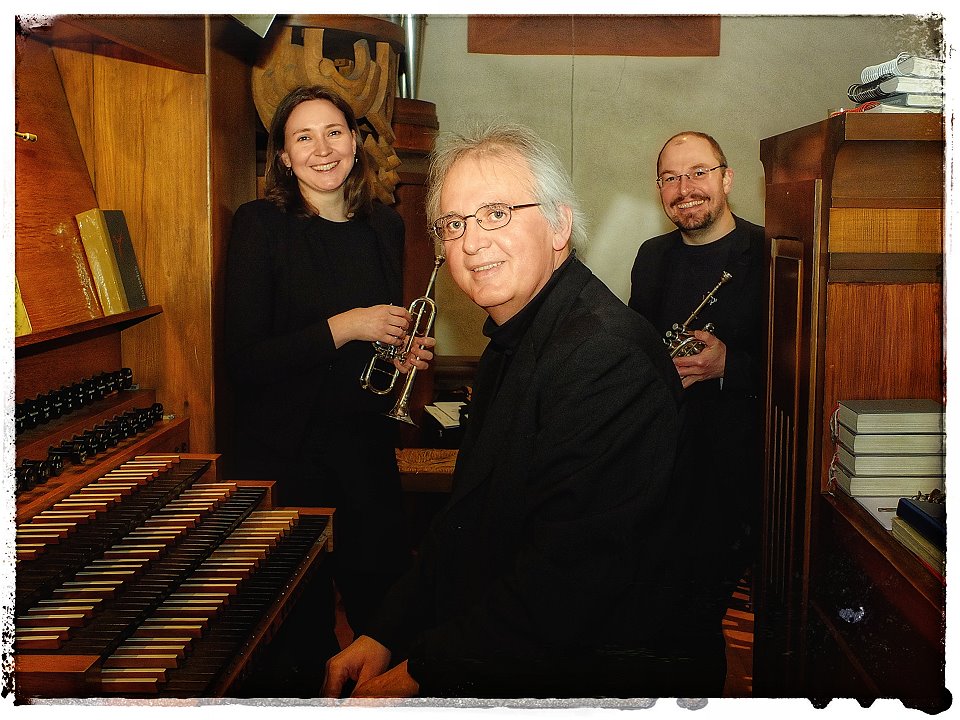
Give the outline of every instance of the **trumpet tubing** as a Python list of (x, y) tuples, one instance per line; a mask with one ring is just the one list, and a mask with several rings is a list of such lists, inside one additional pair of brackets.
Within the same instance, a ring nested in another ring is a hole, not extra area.
[[(440, 247), (436, 255), (433, 271), (424, 295), (412, 301), (408, 309), (412, 322), (405, 343), (401, 346), (388, 345), (377, 342), (373, 343), (374, 354), (360, 378), (362, 387), (376, 394), (385, 395), (393, 391), (401, 373), (393, 364), (393, 360), (402, 358), (408, 355), (419, 338), (430, 335), (436, 314), (436, 302), (429, 297), (434, 287), (439, 269), (445, 260)], [(417, 372), (417, 367), (411, 367), (404, 380), (401, 391), (394, 406), (386, 415), (390, 417), (412, 425), (416, 425), (409, 412), (409, 402)], [(375, 375), (390, 378), (386, 384), (378, 386), (374, 379)]]
[[(674, 323), (671, 329), (666, 332), (663, 341), (668, 348), (670, 357), (686, 357), (698, 354), (704, 349), (705, 344), (695, 338), (692, 331), (688, 330), (689, 326), (702, 310), (706, 306), (717, 301), (715, 295), (722, 285), (732, 279), (732, 275), (728, 271), (723, 271), (720, 280), (712, 290), (706, 294), (701, 302), (682, 324)], [(715, 329), (712, 323), (707, 323), (701, 330), (712, 333)]]

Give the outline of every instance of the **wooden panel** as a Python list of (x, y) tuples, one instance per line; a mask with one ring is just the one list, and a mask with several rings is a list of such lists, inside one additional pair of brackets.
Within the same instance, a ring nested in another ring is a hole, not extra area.
[(475, 53), (522, 55), (594, 55), (667, 57), (690, 56), (718, 56), (720, 49), (720, 16), (708, 15), (469, 15), (468, 20), (468, 52)]
[(810, 556), (806, 540), (811, 492), (805, 478), (811, 461), (810, 410), (818, 400), (810, 385), (810, 363), (817, 336), (812, 288), (819, 271), (821, 237), (820, 212), (821, 184), (808, 181), (767, 187), (767, 236), (770, 250), (766, 403), (765, 459), (760, 571), (756, 582), (755, 691), (763, 697), (797, 693), (802, 686), (802, 656), (805, 598), (804, 569)]
[(827, 471), (833, 450), (828, 419), (840, 399), (889, 398), (927, 398), (943, 400), (944, 376), (942, 286), (934, 283), (899, 284), (829, 283), (827, 293), (827, 320), (824, 364), (826, 375), (821, 413), (821, 428), (823, 448), (819, 481), (821, 491), (827, 488)]
[(49, 31), (48, 40), (62, 46), (73, 44), (101, 53), (133, 62), (153, 64), (192, 73), (203, 73), (205, 69), (204, 44), (204, 21), (202, 15), (138, 15), (133, 23), (128, 15), (60, 15)]
[(45, 352), (16, 358), (16, 401), (18, 402), (101, 373), (118, 370), (122, 366), (119, 335), (109, 328), (102, 333), (93, 335), (84, 340), (46, 349)]
[(233, 214), (240, 204), (257, 198), (256, 149), (256, 129), (259, 122), (252, 98), (250, 68), (242, 61), (222, 49), (233, 36), (233, 21), (223, 18), (211, 18), (210, 99), (210, 182), (212, 203), (210, 232), (212, 312), (215, 427), (215, 446), (202, 446), (220, 451), (230, 446), (229, 430), (233, 411), (232, 397), (227, 390), (229, 384), (223, 359), (223, 300), (225, 283), (227, 246)]
[(870, 209), (861, 208), (830, 208), (830, 232), (829, 249), (832, 253), (943, 253), (943, 212), (939, 209)]
[[(884, 114), (846, 113), (766, 139), (761, 142), (761, 156), (767, 185), (821, 178), (825, 184), (825, 196), (852, 199), (847, 204), (863, 207), (893, 207), (941, 207), (943, 191), (943, 117), (938, 114), (906, 114), (899, 116)], [(903, 162), (895, 158), (895, 150), (908, 152), (912, 159), (906, 170)], [(833, 190), (834, 170), (839, 163), (842, 189)], [(865, 189), (867, 184), (875, 185), (877, 197), (869, 195)], [(897, 172), (884, 172), (892, 163), (901, 169)], [(847, 144), (860, 148), (852, 151), (842, 148)], [(908, 142), (924, 147), (907, 149)], [(942, 173), (938, 182), (936, 172)], [(886, 144), (877, 141), (891, 141)]]
[(16, 271), (24, 303), (35, 332), (102, 317), (102, 313), (83, 250), (75, 215), (98, 205), (57, 66), (49, 47), (29, 38), (18, 38), (16, 48), (16, 130), (36, 134), (36, 142), (16, 141), (15, 163), (16, 210), (15, 214)]
[[(67, 93), (78, 116), (88, 117), (84, 149), (91, 163), (100, 208), (124, 210), (149, 300), (164, 307), (163, 322), (146, 323), (124, 332), (122, 342), (123, 365), (131, 367), (138, 382), (157, 389), (157, 396), (167, 412), (191, 417), (191, 446), (206, 450), (213, 448), (211, 263), (208, 179), (207, 77), (161, 67), (58, 48), (58, 61), (72, 65)], [(87, 72), (74, 71), (77, 65), (90, 68)]]

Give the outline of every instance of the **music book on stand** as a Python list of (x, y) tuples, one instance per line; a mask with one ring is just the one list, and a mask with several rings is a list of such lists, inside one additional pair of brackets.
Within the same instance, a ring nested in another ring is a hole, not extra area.
[(863, 399), (839, 401), (837, 411), (837, 420), (855, 433), (887, 433), (894, 434), (917, 433), (944, 433), (944, 407), (942, 403), (931, 399)]

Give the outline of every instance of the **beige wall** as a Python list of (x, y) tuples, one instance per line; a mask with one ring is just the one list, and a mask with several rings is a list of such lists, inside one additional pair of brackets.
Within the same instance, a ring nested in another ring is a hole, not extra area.
[[(764, 181), (758, 146), (761, 139), (823, 119), (830, 108), (852, 106), (845, 92), (864, 66), (888, 60), (901, 51), (927, 56), (938, 51), (928, 26), (938, 22), (910, 16), (864, 17), (723, 16), (719, 57), (678, 57), (508, 56), (467, 54), (467, 17), (429, 15), (425, 22), (418, 97), (436, 104), (441, 131), (457, 131), (477, 119), (502, 118), (527, 124), (556, 145), (566, 162), (590, 223), (590, 243), (582, 258), (622, 300), (629, 297), (629, 273), (637, 248), (645, 239), (673, 228), (664, 217), (654, 181), (656, 156), (667, 136), (688, 128), (709, 132), (719, 140), (736, 175), (731, 200), (734, 213), (763, 224)], [(441, 355), (479, 355), (487, 341), (480, 331), (485, 314), (465, 298), (444, 269), (438, 282), (437, 336)]]

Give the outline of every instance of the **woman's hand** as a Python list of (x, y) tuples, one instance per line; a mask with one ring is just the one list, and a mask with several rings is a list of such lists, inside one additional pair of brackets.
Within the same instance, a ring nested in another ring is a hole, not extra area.
[(407, 310), (399, 306), (385, 304), (362, 308), (355, 308), (331, 317), (328, 321), (336, 348), (340, 348), (349, 341), (360, 340), (398, 346), (402, 344), (404, 335), (409, 327), (411, 319)]
[[(410, 350), (404, 357), (393, 360), (394, 366), (398, 368), (401, 372), (405, 374), (409, 372), (411, 368), (415, 367), (419, 370), (426, 370), (429, 366), (429, 361), (434, 358), (434, 354), (431, 349), (435, 347), (436, 342), (435, 338), (427, 336), (422, 336), (414, 339)], [(402, 342), (407, 342), (405, 337)]]

